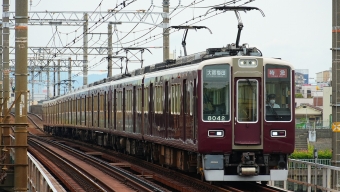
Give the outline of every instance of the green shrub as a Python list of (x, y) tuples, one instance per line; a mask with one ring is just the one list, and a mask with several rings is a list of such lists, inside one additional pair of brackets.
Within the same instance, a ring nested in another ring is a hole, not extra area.
[[(314, 152), (314, 146), (310, 145), (308, 146), (308, 150), (294, 150), (294, 151), (289, 157), (289, 158), (294, 159), (314, 159), (313, 150)], [(329, 149), (325, 149), (327, 150), (319, 150), (318, 153), (318, 158), (321, 159), (331, 159), (332, 157), (332, 151)]]

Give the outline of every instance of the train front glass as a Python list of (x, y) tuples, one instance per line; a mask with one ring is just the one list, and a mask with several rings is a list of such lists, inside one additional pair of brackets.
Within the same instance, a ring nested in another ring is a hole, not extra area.
[(216, 65), (205, 66), (203, 69), (203, 121), (230, 121), (230, 106), (229, 108), (230, 102), (230, 75), (229, 77), (230, 69), (230, 65), (224, 64)]
[(291, 88), (292, 81), (291, 74), (291, 68), (288, 66), (281, 65), (267, 64), (265, 67), (265, 100), (266, 106), (265, 113), (266, 111), (265, 121), (291, 121), (292, 117), (291, 112), (291, 101), (292, 103)]

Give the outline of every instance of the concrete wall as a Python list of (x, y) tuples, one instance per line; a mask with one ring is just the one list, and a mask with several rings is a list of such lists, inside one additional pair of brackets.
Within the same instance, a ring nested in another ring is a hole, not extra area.
[(42, 105), (34, 105), (30, 106), (29, 112), (39, 115), (42, 115), (43, 111), (42, 113)]

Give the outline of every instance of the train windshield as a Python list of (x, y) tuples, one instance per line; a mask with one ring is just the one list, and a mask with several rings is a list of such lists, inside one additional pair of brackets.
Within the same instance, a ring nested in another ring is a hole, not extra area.
[(291, 70), (289, 66), (276, 65), (270, 64), (265, 65), (265, 101), (266, 105), (265, 112), (266, 115), (265, 118), (266, 121), (291, 121), (291, 98), (292, 100), (291, 91), (291, 87), (292, 81), (291, 74)]
[(215, 65), (205, 66), (203, 69), (203, 97), (202, 95), (203, 101), (203, 121), (230, 121), (230, 114), (229, 116), (230, 110), (230, 65), (224, 64), (219, 65)]

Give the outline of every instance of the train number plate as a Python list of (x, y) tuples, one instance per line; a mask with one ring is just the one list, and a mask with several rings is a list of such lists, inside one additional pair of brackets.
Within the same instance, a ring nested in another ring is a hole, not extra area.
[(227, 120), (226, 116), (222, 115), (206, 115), (204, 119), (204, 120), (211, 121), (227, 121)]

